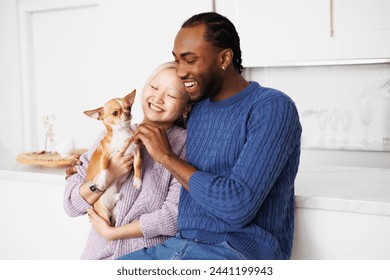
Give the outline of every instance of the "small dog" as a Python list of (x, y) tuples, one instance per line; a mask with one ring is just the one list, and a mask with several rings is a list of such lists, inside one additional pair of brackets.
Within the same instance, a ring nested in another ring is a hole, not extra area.
[[(92, 156), (87, 171), (86, 180), (91, 182), (90, 190), (94, 190), (103, 191), (102, 195), (93, 205), (94, 210), (109, 223), (114, 226), (115, 224), (115, 206), (120, 198), (120, 187), (127, 178), (127, 175), (116, 179), (108, 186), (106, 186), (107, 172), (108, 164), (114, 153), (119, 152), (119, 150), (127, 139), (131, 138), (134, 132), (131, 128), (131, 108), (135, 98), (136, 90), (122, 98), (116, 98), (109, 100), (103, 107), (83, 112), (88, 116), (97, 120), (101, 120), (106, 128), (106, 133), (100, 144)], [(140, 145), (133, 141), (124, 154), (127, 155), (134, 154), (134, 159), (133, 163), (134, 169), (134, 182), (133, 184), (136, 189), (140, 189), (142, 184), (141, 177), (141, 168), (142, 162)], [(99, 174), (96, 185), (92, 184), (91, 180)]]

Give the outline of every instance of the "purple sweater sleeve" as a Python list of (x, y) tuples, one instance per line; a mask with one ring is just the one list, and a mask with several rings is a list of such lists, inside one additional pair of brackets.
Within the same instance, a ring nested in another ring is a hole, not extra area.
[[(177, 233), (178, 229), (177, 221), (178, 211), (178, 203), (181, 189), (181, 185), (176, 178), (171, 175), (169, 190), (166, 198), (161, 208), (153, 212), (140, 215), (140, 220), (141, 228), (145, 238), (150, 238), (162, 235), (169, 236), (173, 236)], [(178, 154), (180, 158), (185, 159), (185, 145), (183, 145), (181, 150)]]
[(104, 134), (102, 134), (91, 147), (90, 150), (83, 154), (80, 158), (82, 165), (77, 167), (77, 173), (73, 175), (67, 180), (64, 193), (63, 202), (65, 212), (71, 217), (74, 217), (86, 214), (87, 209), (92, 206), (80, 195), (79, 189), (81, 185), (85, 182), (86, 174), (90, 159), (93, 153), (96, 149), (100, 142)]
[(169, 189), (169, 192), (164, 203), (161, 208), (153, 212), (149, 213), (142, 214), (140, 218), (141, 229), (143, 233), (145, 238), (151, 238), (162, 235), (167, 236), (172, 236), (176, 234), (178, 230), (177, 223), (178, 207), (178, 203), (180, 192), (181, 185), (176, 179), (172, 179), (172, 183)]

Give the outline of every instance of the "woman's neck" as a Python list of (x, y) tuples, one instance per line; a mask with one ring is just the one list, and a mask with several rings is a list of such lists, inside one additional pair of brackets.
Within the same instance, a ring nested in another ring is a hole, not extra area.
[(145, 118), (143, 119), (143, 123), (145, 123), (145, 124), (160, 128), (162, 128), (166, 130), (167, 130), (173, 126), (173, 122), (164, 123), (162, 122), (156, 122), (149, 120)]

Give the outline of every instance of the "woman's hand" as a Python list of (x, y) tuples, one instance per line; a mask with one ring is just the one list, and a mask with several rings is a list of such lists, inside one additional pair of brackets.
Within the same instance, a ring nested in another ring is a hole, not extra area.
[(111, 159), (108, 165), (108, 181), (111, 182), (117, 178), (118, 178), (127, 174), (130, 172), (133, 166), (133, 159), (134, 161), (133, 155), (124, 155), (125, 151), (126, 151), (133, 140), (129, 139), (125, 141), (125, 142), (120, 149), (120, 150), (115, 153)]
[(108, 240), (114, 240), (113, 233), (115, 229), (115, 227), (113, 227), (104, 219), (96, 213), (93, 209), (94, 208), (90, 208), (88, 211), (88, 217), (91, 223), (91, 224), (98, 233), (103, 237)]

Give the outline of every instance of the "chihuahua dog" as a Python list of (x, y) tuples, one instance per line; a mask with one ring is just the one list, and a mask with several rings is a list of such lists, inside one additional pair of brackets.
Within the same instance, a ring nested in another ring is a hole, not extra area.
[[(114, 226), (115, 224), (115, 207), (120, 197), (119, 191), (122, 184), (127, 179), (127, 175), (115, 179), (108, 187), (106, 183), (108, 165), (115, 152), (119, 152), (119, 150), (127, 139), (132, 138), (134, 132), (131, 128), (131, 108), (134, 101), (136, 90), (122, 98), (116, 98), (109, 100), (103, 107), (83, 112), (88, 116), (97, 120), (101, 120), (106, 128), (106, 132), (104, 137), (95, 151), (92, 156), (87, 171), (86, 180), (91, 182), (90, 189), (93, 191), (103, 192), (99, 199), (93, 205), (94, 210), (109, 223)], [(134, 159), (133, 163), (134, 169), (134, 181), (133, 185), (136, 189), (140, 189), (142, 184), (141, 177), (141, 167), (142, 163), (140, 145), (133, 141), (123, 155), (134, 155)], [(95, 186), (91, 180), (98, 175), (98, 180)]]

